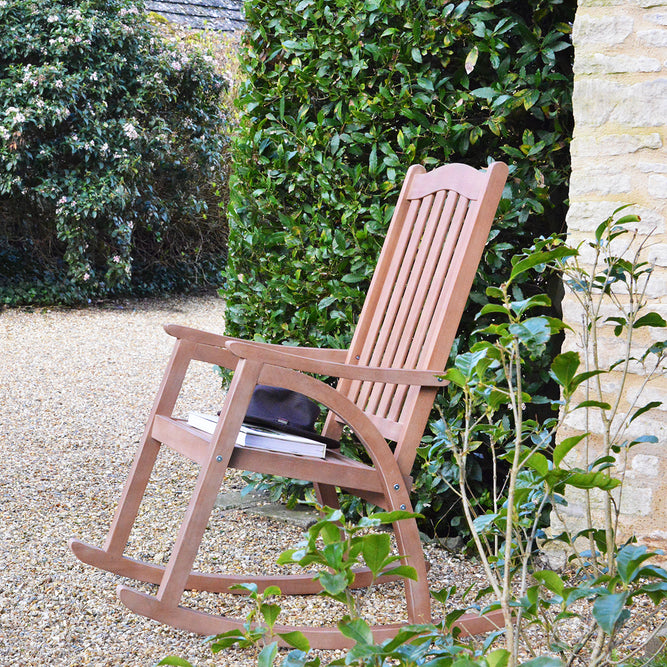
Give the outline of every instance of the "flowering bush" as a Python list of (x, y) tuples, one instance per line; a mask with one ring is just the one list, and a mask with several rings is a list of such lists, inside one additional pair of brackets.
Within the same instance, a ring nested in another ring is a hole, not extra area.
[(203, 283), (219, 271), (225, 258), (226, 224), (218, 199), (226, 165), (226, 140), (223, 133), (224, 115), (219, 103), (224, 81), (214, 70), (210, 56), (192, 47), (184, 49), (163, 39), (149, 23), (141, 5), (131, 0), (54, 0), (46, 4), (35, 0), (0, 0), (0, 199), (0, 299), (8, 304), (52, 299), (66, 301), (127, 292), (148, 292), (188, 281)]

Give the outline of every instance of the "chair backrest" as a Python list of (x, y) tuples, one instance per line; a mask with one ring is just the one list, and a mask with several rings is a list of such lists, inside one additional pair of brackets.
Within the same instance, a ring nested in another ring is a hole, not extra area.
[[(446, 165), (429, 172), (419, 165), (414, 165), (408, 170), (349, 351), (348, 363), (397, 368), (444, 370), (507, 177), (508, 169), (504, 163), (496, 162), (479, 171), (462, 164)], [(368, 382), (342, 380), (337, 388), (355, 402), (374, 422), (385, 438), (396, 442), (395, 456), (404, 475), (408, 475), (431, 410), (436, 390)]]

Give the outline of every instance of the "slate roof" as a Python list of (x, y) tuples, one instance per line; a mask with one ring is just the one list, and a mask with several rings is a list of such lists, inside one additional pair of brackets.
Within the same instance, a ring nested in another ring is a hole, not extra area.
[(243, 0), (146, 0), (145, 6), (147, 10), (158, 13), (173, 22), (195, 28), (205, 28), (227, 32), (232, 32), (243, 29), (245, 25), (243, 14)]

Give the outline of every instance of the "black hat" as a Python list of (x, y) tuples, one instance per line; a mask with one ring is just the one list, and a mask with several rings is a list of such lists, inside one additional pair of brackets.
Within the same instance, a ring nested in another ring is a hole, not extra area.
[(323, 442), (332, 447), (338, 447), (339, 443), (333, 439), (322, 436), (315, 429), (315, 423), (320, 415), (320, 407), (313, 401), (304, 395), (294, 391), (283, 388), (264, 385), (257, 385), (254, 390), (244, 421), (248, 424), (262, 427), (266, 427), (286, 433), (308, 438)]

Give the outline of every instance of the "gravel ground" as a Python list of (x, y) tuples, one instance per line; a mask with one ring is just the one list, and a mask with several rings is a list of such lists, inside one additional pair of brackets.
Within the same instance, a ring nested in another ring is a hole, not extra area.
[[(133, 583), (77, 562), (66, 546), (73, 535), (93, 544), (102, 544), (173, 342), (160, 325), (173, 321), (220, 333), (223, 328), (223, 302), (216, 296), (120, 303), (77, 310), (0, 310), (0, 451), (3, 455), (0, 476), (0, 666), (152, 665), (171, 653), (188, 659), (196, 665), (256, 665), (251, 651), (232, 651), (214, 657), (201, 638), (137, 616), (122, 606), (114, 594), (117, 583)], [(300, 540), (301, 529), (239, 511), (214, 514), (196, 568), (245, 572), (270, 572), (279, 553)], [(195, 466), (168, 451), (160, 459), (128, 548), (128, 555), (165, 563), (196, 473)], [(188, 379), (178, 411), (217, 409), (221, 400), (220, 381), (209, 366), (197, 365)], [(427, 548), (432, 587), (468, 584), (481, 575), (442, 549)], [(282, 604), (291, 617), (285, 622), (334, 623), (341, 613), (331, 601), (309, 598)], [(366, 600), (367, 615), (379, 620), (400, 621), (400, 589), (387, 585)], [(221, 610), (220, 596), (191, 595), (199, 606)], [(243, 598), (223, 599), (224, 609), (243, 616), (245, 607)], [(223, 490), (241, 489), (243, 485), (237, 474), (230, 474)]]

